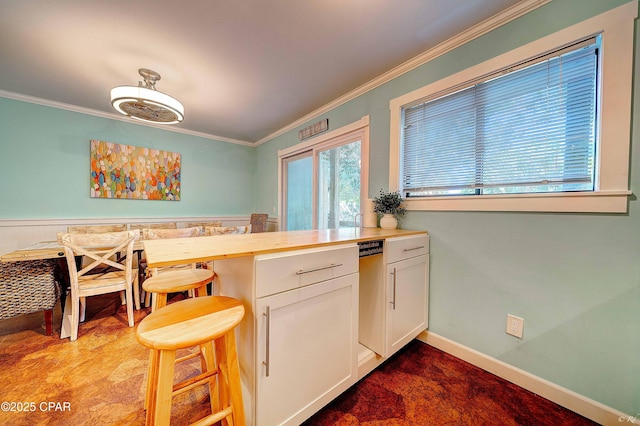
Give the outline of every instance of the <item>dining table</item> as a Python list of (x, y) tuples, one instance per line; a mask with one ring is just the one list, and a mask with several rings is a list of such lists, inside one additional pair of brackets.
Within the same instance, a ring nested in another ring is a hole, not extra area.
[[(37, 260), (48, 259), (65, 258), (64, 248), (62, 246), (58, 241), (40, 241), (25, 247), (17, 249), (11, 252), (1, 255), (0, 256), (0, 261), (5, 262)], [(141, 253), (144, 249), (143, 243), (138, 240), (134, 242), (134, 252)]]
[(19, 261), (36, 260), (62, 258), (65, 256), (63, 247), (56, 241), (40, 241), (26, 247), (20, 248), (6, 254), (0, 255), (0, 261), (5, 262)]

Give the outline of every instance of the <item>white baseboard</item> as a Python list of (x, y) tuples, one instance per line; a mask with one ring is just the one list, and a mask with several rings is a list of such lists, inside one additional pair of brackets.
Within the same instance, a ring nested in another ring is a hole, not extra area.
[(513, 366), (427, 330), (419, 335), (417, 339), (493, 374), (517, 385), (598, 423), (604, 425), (640, 424), (640, 416), (626, 414), (603, 404)]

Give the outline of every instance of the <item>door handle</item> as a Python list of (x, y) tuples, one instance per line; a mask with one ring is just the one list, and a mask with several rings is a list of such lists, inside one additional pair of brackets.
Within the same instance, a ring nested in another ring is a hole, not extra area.
[(394, 266), (392, 274), (393, 276), (393, 288), (392, 301), (390, 302), (392, 306), (392, 309), (395, 310), (396, 308), (396, 269)]
[(265, 352), (265, 361), (262, 362), (266, 368), (266, 377), (269, 377), (270, 369), (270, 318), (271, 314), (270, 310), (270, 306), (266, 306), (266, 310), (263, 314), (266, 318), (266, 332), (265, 345), (266, 343)]

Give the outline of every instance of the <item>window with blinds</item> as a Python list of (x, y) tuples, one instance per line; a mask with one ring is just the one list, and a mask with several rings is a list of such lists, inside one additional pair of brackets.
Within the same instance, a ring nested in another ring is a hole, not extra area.
[(599, 36), (508, 68), (403, 108), (402, 157), (402, 176), (403, 195), (413, 197), (587, 191), (594, 191), (598, 96), (598, 68)]

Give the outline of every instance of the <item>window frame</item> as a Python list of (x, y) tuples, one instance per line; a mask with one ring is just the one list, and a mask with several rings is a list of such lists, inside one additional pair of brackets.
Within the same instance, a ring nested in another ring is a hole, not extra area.
[(630, 2), (486, 61), (396, 98), (390, 101), (390, 163), (389, 190), (402, 190), (402, 148), (401, 144), (402, 124), (402, 109), (423, 99), (504, 68), (544, 54), (588, 37), (602, 34), (602, 61), (600, 71), (600, 105), (596, 157), (596, 175), (595, 190), (591, 192), (540, 193), (461, 196), (438, 196), (409, 198), (406, 202), (406, 210), (481, 211), (598, 212), (626, 213), (628, 208), (630, 144), (634, 31), (634, 21), (637, 14), (637, 2)]

